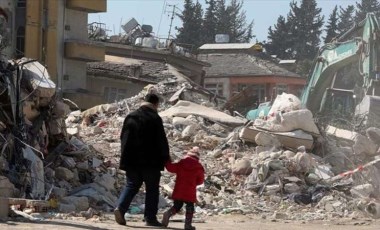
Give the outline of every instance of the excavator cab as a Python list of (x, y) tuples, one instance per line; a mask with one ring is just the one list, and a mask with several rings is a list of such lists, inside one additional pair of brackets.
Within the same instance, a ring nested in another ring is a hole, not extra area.
[(324, 94), (321, 104), (320, 110), (319, 112), (328, 116), (335, 115), (340, 116), (338, 117), (352, 118), (355, 108), (355, 101), (356, 97), (353, 91), (351, 90), (335, 89), (331, 88), (327, 88)]

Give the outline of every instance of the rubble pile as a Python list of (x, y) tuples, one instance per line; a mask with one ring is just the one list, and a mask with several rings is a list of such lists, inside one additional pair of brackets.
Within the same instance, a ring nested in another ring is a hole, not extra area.
[[(112, 169), (118, 172), (117, 167), (120, 154), (119, 136), (123, 121), (128, 112), (138, 108), (146, 92), (152, 90), (162, 95), (164, 103), (160, 109), (171, 148), (171, 155), (174, 160), (181, 158), (188, 149), (195, 145), (200, 147), (203, 151), (201, 159), (207, 172), (206, 183), (198, 188), (198, 215), (215, 215), (233, 212), (248, 214), (259, 214), (266, 218), (304, 220), (320, 220), (344, 217), (356, 218), (365, 215), (377, 217), (379, 183), (376, 174), (378, 165), (371, 146), (369, 152), (358, 147), (370, 148), (361, 142), (369, 141), (375, 145), (373, 139), (377, 137), (376, 128), (370, 128), (367, 133), (368, 137), (358, 136), (355, 141), (342, 146), (342, 142), (327, 137), (326, 150), (322, 153), (318, 150), (322, 137), (314, 122), (310, 111), (294, 105), (287, 111), (281, 108), (282, 113), (273, 112), (269, 118), (244, 125), (247, 121), (242, 118), (234, 117), (220, 111), (215, 103), (210, 103), (204, 96), (191, 90), (188, 86), (179, 85), (170, 87), (165, 84), (158, 84), (152, 88), (148, 88), (135, 97), (113, 104), (86, 111), (77, 115), (77, 121), (72, 113), (67, 120), (68, 127), (81, 130), (78, 134), (86, 143), (90, 144), (105, 157), (104, 162), (110, 162)], [(167, 199), (162, 205), (167, 203), (174, 186), (173, 176), (165, 171), (162, 178), (161, 194)], [(365, 162), (373, 162), (369, 166), (360, 170), (358, 174), (352, 173), (342, 177), (342, 173), (353, 170)], [(133, 212), (143, 212), (143, 199), (139, 199), (133, 205)], [(372, 181), (363, 181), (363, 175), (367, 175), (371, 171)], [(174, 105), (172, 101), (173, 95), (181, 95)], [(191, 95), (184, 100), (184, 91)], [(305, 122), (294, 122), (294, 117)], [(91, 117), (90, 122), (85, 121), (87, 116)], [(312, 148), (316, 154), (312, 154)], [(140, 198), (144, 197), (142, 192)], [(354, 147), (349, 147), (351, 143)]]
[[(21, 94), (29, 95), (20, 108), (10, 106), (4, 111), (1, 126), (3, 152), (0, 156), (0, 193), (10, 197), (46, 200), (51, 208), (61, 213), (79, 213), (84, 219), (101, 214), (97, 211), (112, 211), (118, 195), (126, 182), (125, 172), (118, 170), (120, 155), (120, 133), (124, 119), (128, 113), (138, 108), (147, 92), (157, 92), (162, 100), (160, 112), (169, 141), (172, 159), (179, 160), (192, 146), (199, 146), (202, 151), (201, 160), (206, 170), (206, 179), (204, 185), (198, 187), (197, 215), (205, 216), (229, 213), (258, 214), (263, 218), (305, 220), (321, 220), (344, 217), (353, 218), (368, 216), (376, 218), (380, 217), (379, 191), (380, 187), (379, 128), (369, 128), (366, 133), (353, 135), (345, 139), (324, 135), (317, 127), (309, 110), (302, 108), (298, 99), (291, 95), (283, 95), (274, 104), (268, 117), (249, 122), (244, 118), (231, 116), (229, 112), (221, 111), (223, 100), (186, 80), (179, 80), (173, 76), (155, 85), (149, 85), (137, 95), (115, 103), (100, 105), (85, 111), (68, 111), (66, 104), (56, 98), (49, 80), (44, 88), (33, 78), (23, 78)], [(160, 209), (168, 206), (170, 196), (174, 186), (174, 176), (165, 171), (161, 181)], [(142, 213), (144, 208), (144, 193), (140, 192), (132, 204), (129, 214)], [(15, 98), (8, 99), (11, 106), (17, 101), (17, 92)], [(16, 87), (8, 91), (18, 92)], [(43, 67), (38, 67), (38, 71), (44, 71)], [(22, 116), (16, 112), (23, 111)]]

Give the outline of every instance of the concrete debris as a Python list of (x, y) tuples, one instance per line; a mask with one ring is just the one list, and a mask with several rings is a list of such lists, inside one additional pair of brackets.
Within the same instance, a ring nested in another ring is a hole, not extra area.
[(245, 159), (241, 159), (234, 164), (232, 168), (232, 173), (238, 175), (247, 175), (251, 174), (252, 170), (251, 162), (250, 161)]
[(190, 115), (196, 115), (210, 120), (216, 122), (233, 126), (241, 126), (246, 122), (245, 119), (241, 119), (236, 117), (233, 117), (229, 115), (219, 111), (191, 102), (187, 101), (180, 101), (169, 109), (160, 113), (160, 117), (186, 117)]
[(377, 152), (378, 146), (373, 142), (365, 136), (361, 135), (357, 135), (355, 139), (355, 143), (353, 147), (354, 153), (357, 154), (365, 154), (372, 155), (372, 156)]
[(67, 196), (68, 197), (64, 197), (61, 201), (61, 203), (71, 205), (69, 204), (73, 204), (75, 207), (75, 211), (84, 211), (88, 210), (89, 206), (89, 201), (87, 197), (83, 197)]
[[(378, 218), (380, 187), (378, 156), (379, 130), (374, 128), (367, 129), (366, 136), (359, 134), (334, 141), (329, 136), (323, 139), (310, 111), (302, 108), (297, 98), (287, 95), (283, 96), (284, 104), (278, 102), (267, 119), (259, 119), (244, 126), (247, 120), (222, 112), (223, 101), (212, 93), (188, 81), (177, 82), (172, 79), (144, 88), (138, 95), (110, 104), (100, 105), (82, 112), (76, 111), (69, 113), (66, 106), (51, 93), (51, 88), (34, 87), (43, 93), (35, 99), (46, 101), (48, 106), (30, 106), (25, 109), (29, 121), (20, 125), (25, 135), (10, 132), (10, 125), (25, 120), (18, 116), (12, 117), (12, 108), (7, 109), (9, 120), (2, 120), (0, 125), (2, 137), (1, 141), (4, 151), (0, 156), (0, 196), (36, 198), (47, 201), (55, 211), (66, 213), (74, 212), (86, 219), (98, 215), (99, 210), (109, 212), (114, 208), (117, 197), (126, 183), (126, 173), (118, 169), (120, 154), (120, 133), (125, 117), (140, 106), (147, 91), (156, 91), (161, 97), (160, 113), (169, 142), (172, 157), (174, 161), (182, 157), (187, 150), (196, 145), (202, 150), (201, 161), (207, 171), (204, 185), (198, 187), (197, 215), (209, 216), (235, 212), (245, 214), (262, 214), (275, 220), (324, 220), (335, 217), (357, 217), (358, 203), (364, 200), (362, 214)], [(165, 171), (161, 175), (160, 210), (171, 204), (170, 198), (174, 185), (173, 175)], [(143, 213), (145, 194), (140, 190), (131, 206), (130, 213)], [(24, 171), (15, 171), (15, 162), (21, 164), (28, 158)], [(16, 102), (15, 93), (8, 102)], [(22, 152), (28, 152), (29, 156), (23, 156)]]
[(60, 180), (70, 181), (70, 180), (74, 179), (74, 173), (70, 170), (66, 168), (62, 167), (59, 167), (55, 169), (55, 177)]
[(359, 185), (352, 188), (350, 191), (352, 195), (361, 198), (366, 198), (370, 197), (373, 192), (375, 191), (373, 185), (371, 184), (362, 184), (364, 185)]

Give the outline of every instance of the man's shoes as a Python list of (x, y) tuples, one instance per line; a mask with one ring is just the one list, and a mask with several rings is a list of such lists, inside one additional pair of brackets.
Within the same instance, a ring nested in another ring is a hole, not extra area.
[(145, 219), (145, 223), (147, 223), (144, 225), (149, 226), (160, 227), (164, 227), (163, 226), (157, 219), (153, 220), (149, 220)]
[(114, 211), (115, 221), (120, 225), (126, 225), (126, 221), (124, 217), (125, 213), (126, 212), (122, 212), (119, 208), (116, 208)]
[(171, 216), (171, 209), (168, 210), (163, 213), (162, 224), (164, 227), (167, 227), (169, 223), (169, 220)]

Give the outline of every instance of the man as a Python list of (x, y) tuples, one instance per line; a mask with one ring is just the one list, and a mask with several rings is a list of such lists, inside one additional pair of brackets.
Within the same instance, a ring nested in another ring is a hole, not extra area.
[(157, 216), (159, 197), (159, 184), (162, 170), (164, 169), (164, 165), (169, 159), (169, 147), (162, 121), (157, 112), (159, 104), (159, 97), (155, 94), (150, 93), (146, 95), (145, 100), (141, 107), (127, 116), (124, 122), (121, 133), (121, 150), (120, 169), (126, 171), (127, 179), (127, 185), (119, 198), (117, 206), (114, 212), (116, 222), (121, 225), (126, 225), (126, 221), (124, 215), (127, 211), (133, 199), (138, 192), (143, 182), (145, 183), (146, 191), (144, 218), (147, 226), (163, 226), (157, 220)]

